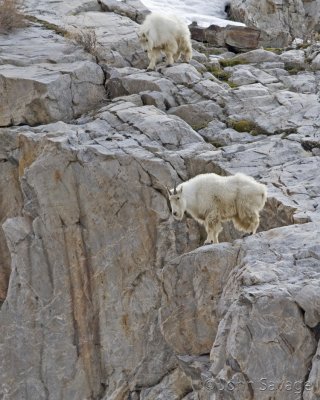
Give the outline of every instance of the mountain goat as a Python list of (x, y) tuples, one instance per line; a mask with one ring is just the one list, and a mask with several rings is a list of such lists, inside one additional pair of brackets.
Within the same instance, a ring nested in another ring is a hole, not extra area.
[(189, 29), (186, 23), (174, 15), (169, 15), (158, 13), (150, 13), (145, 19), (139, 30), (138, 36), (141, 44), (144, 50), (147, 51), (150, 63), (147, 69), (154, 70), (157, 60), (161, 55), (162, 51), (166, 57), (166, 66), (170, 66), (174, 62), (178, 61), (181, 55), (183, 55), (187, 63), (192, 59), (192, 49)]
[(187, 212), (197, 221), (205, 226), (207, 234), (207, 238), (204, 244), (214, 243), (218, 243), (218, 236), (222, 229), (222, 221), (232, 220), (236, 229), (249, 233), (256, 233), (260, 220), (259, 213), (263, 208), (265, 204), (267, 196), (266, 186), (254, 180), (255, 179), (240, 173), (230, 176), (222, 176), (212, 173), (198, 175), (170, 190), (167, 188), (173, 216), (176, 220), (182, 220), (185, 212)]

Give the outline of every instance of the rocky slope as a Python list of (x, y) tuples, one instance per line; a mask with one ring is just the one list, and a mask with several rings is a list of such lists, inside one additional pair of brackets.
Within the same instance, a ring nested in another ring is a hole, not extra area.
[[(207, 58), (217, 52), (196, 42), (194, 58), (190, 65), (180, 64), (154, 72), (146, 72), (147, 61), (137, 39), (138, 17), (145, 12), (135, 1), (113, 6), (110, 12), (94, 1), (77, 0), (71, 3), (28, 0), (26, 12), (34, 18), (29, 28), (1, 37), (0, 44), (0, 107), (0, 236), (0, 354), (0, 397), (5, 400), (68, 400), (77, 399), (125, 400), (232, 399), (236, 400), (293, 399), (315, 400), (319, 398), (320, 276), (320, 183), (319, 170), (320, 154), (319, 123), (320, 46), (317, 42), (305, 49), (283, 51), (280, 55), (260, 49), (237, 55), (225, 53)], [(268, 202), (261, 216), (261, 225), (256, 236), (244, 237), (227, 224), (218, 245), (203, 246), (204, 232), (191, 218), (176, 223), (170, 215), (165, 186), (185, 180), (201, 172), (214, 172), (224, 175), (237, 172), (248, 173), (268, 186)], [(96, 37), (97, 45), (89, 52), (65, 36), (76, 28)]]

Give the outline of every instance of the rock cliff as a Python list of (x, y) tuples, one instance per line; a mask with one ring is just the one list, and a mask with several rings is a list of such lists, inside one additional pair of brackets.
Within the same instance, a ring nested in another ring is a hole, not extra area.
[(319, 31), (320, 3), (316, 0), (262, 0), (258, 1), (254, 0), (231, 0), (228, 9), (229, 16), (233, 19), (243, 22), (247, 25), (252, 27), (259, 28), (262, 32), (260, 38), (262, 45), (269, 47), (284, 47), (291, 43), (293, 39), (298, 38), (307, 40), (317, 31)]
[[(190, 64), (179, 64), (153, 72), (146, 72), (147, 60), (139, 45), (137, 36), (138, 22), (145, 11), (136, 0), (122, 3), (79, 0), (71, 2), (26, 0), (26, 12), (32, 21), (27, 28), (0, 37), (0, 181), (0, 398), (4, 400), (218, 400), (290, 400), (294, 399), (315, 400), (319, 398), (320, 278), (320, 150), (319, 127), (320, 44), (316, 43), (305, 49), (284, 51), (278, 54), (261, 49), (239, 55), (215, 50), (194, 42), (194, 58)], [(244, 237), (227, 224), (218, 245), (203, 246), (204, 230), (189, 217), (178, 223), (170, 215), (165, 186), (180, 182), (200, 173), (211, 172), (228, 175), (239, 171), (249, 174), (268, 186), (268, 201), (261, 215), (261, 224), (257, 235)], [(75, 28), (94, 39), (89, 49), (83, 41), (71, 40)]]

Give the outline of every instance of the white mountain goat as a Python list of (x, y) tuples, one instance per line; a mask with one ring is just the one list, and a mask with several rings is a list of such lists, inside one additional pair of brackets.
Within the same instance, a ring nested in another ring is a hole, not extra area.
[(166, 57), (166, 66), (169, 66), (178, 61), (181, 55), (183, 55), (186, 62), (190, 61), (192, 57), (192, 49), (189, 29), (187, 24), (176, 16), (153, 12), (155, 13), (148, 14), (141, 26), (138, 34), (140, 42), (144, 50), (148, 52), (148, 57), (150, 62), (148, 68), (150, 70), (154, 70), (158, 59), (160, 58), (162, 51)]
[(185, 212), (189, 213), (194, 219), (205, 226), (207, 233), (207, 238), (204, 244), (214, 243), (218, 243), (218, 236), (222, 229), (222, 222), (232, 220), (236, 229), (249, 233), (256, 233), (260, 220), (259, 213), (263, 208), (265, 204), (267, 196), (267, 190), (265, 185), (257, 182), (253, 178), (240, 173), (230, 176), (222, 176), (212, 173), (201, 174), (179, 185), (172, 190), (167, 189), (173, 215), (175, 219), (182, 220)]

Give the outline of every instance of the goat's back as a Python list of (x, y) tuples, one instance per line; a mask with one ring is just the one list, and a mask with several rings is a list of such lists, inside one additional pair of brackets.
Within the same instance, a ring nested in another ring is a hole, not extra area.
[(170, 42), (173, 38), (177, 39), (177, 38), (185, 36), (189, 37), (190, 33), (187, 24), (176, 16), (162, 13), (155, 12), (148, 15), (143, 23), (140, 28), (140, 33), (144, 33), (148, 35), (149, 39), (151, 39), (154, 44), (154, 46), (158, 46), (164, 43)]
[(200, 174), (182, 184), (184, 194), (188, 200), (188, 203), (193, 207), (197, 207), (205, 209), (214, 200), (218, 201), (223, 205), (239, 202), (239, 204), (246, 204), (258, 210), (262, 209), (266, 200), (266, 187), (255, 180), (251, 177), (240, 173), (229, 176), (222, 176), (212, 173)]
[(239, 173), (234, 175), (234, 179), (237, 183), (239, 190), (237, 196), (237, 206), (244, 208), (251, 209), (254, 211), (260, 211), (264, 207), (267, 197), (267, 190), (265, 185), (258, 182), (253, 178), (243, 174)]

